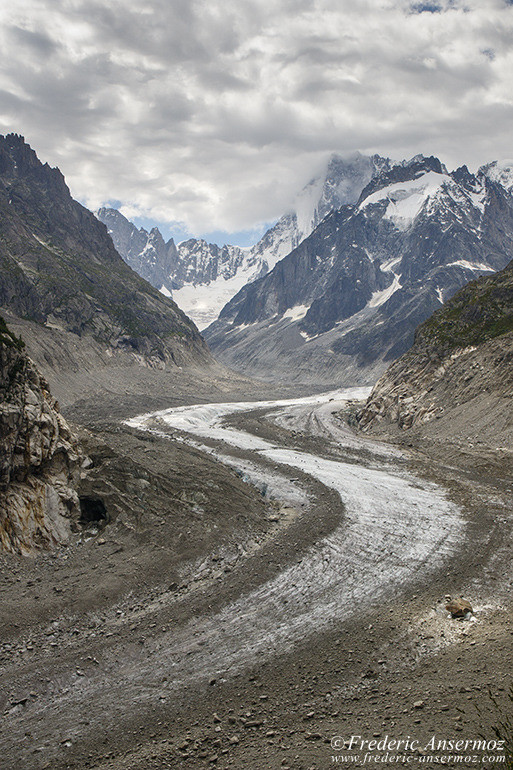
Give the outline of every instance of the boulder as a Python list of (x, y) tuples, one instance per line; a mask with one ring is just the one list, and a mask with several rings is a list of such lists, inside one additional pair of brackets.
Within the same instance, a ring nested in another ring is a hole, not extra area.
[(446, 610), (450, 612), (453, 618), (464, 618), (468, 614), (473, 614), (473, 609), (471, 605), (467, 600), (460, 598), (451, 599), (446, 606)]

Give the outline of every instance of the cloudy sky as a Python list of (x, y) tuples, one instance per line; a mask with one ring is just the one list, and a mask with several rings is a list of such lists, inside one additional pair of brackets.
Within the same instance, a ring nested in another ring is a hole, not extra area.
[(213, 234), (232, 242), (246, 242), (289, 207), (296, 193), (331, 152), (376, 152), (400, 159), (417, 153), (436, 154), (452, 168), (465, 162), (472, 168), (491, 159), (513, 157), (513, 1), (501, 0), (215, 0), (17, 0), (1, 6), (0, 131), (22, 133), (42, 159), (61, 168), (74, 195), (91, 208), (114, 201), (129, 216), (167, 224), (175, 234)]

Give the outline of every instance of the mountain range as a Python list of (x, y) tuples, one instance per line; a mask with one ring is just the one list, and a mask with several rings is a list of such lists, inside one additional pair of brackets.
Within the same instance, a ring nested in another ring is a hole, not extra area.
[(391, 361), (412, 346), (415, 328), (471, 279), (497, 271), (507, 266), (513, 252), (513, 198), (511, 194), (511, 167), (492, 162), (473, 174), (464, 166), (450, 173), (438, 158), (418, 156), (409, 161), (381, 169), (364, 188), (355, 203), (344, 205), (328, 214), (311, 234), (265, 276), (243, 287), (204, 333), (213, 352), (222, 362), (253, 376), (285, 382), (372, 384)]
[(107, 227), (117, 250), (129, 265), (154, 286), (174, 299), (202, 330), (215, 320), (222, 309), (243, 286), (265, 275), (283, 258), (302, 242), (317, 227), (327, 214), (343, 205), (356, 202), (362, 190), (377, 174), (392, 167), (394, 162), (376, 155), (371, 157), (356, 153), (345, 158), (334, 153), (319, 174), (307, 184), (297, 196), (291, 211), (284, 214), (251, 249), (229, 245), (219, 246), (194, 237), (176, 245), (171, 238), (167, 243), (156, 226), (149, 232), (142, 228), (138, 228), (115, 209), (102, 207), (95, 213)]
[[(464, 166), (450, 173), (438, 158), (419, 156), (398, 163), (378, 156), (332, 157), (323, 173), (300, 193), (294, 211), (283, 216), (250, 251), (191, 239), (177, 246), (171, 241), (166, 244), (156, 227), (149, 233), (137, 229), (117, 211), (103, 209), (108, 228), (72, 198), (60, 171), (42, 163), (20, 135), (0, 136), (0, 220), (2, 224), (0, 306), (16, 332), (21, 332), (47, 377), (46, 364), (62, 370), (62, 349), (66, 348), (66, 367), (76, 370), (85, 355), (91, 365), (91, 350), (77, 355), (78, 341), (94, 344), (100, 372), (108, 362), (126, 355), (140, 366), (163, 369), (185, 365), (211, 366), (215, 363), (197, 329), (172, 300), (146, 282), (120, 258), (107, 231), (113, 233), (140, 272), (151, 267), (155, 284), (172, 274), (171, 288), (175, 294), (190, 292), (195, 302), (212, 291), (215, 302), (206, 309), (213, 314), (224, 295), (240, 287), (203, 334), (218, 360), (245, 374), (282, 383), (337, 384), (370, 384), (412, 345), (415, 328), (473, 278), (492, 274), (508, 265), (513, 251), (513, 173), (511, 164), (493, 162), (473, 174)], [(53, 348), (46, 342), (48, 334), (61, 335)]]

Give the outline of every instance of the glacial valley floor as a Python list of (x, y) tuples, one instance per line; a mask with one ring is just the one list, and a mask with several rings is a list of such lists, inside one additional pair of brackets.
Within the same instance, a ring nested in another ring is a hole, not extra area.
[[(367, 759), (355, 740), (351, 750), (343, 746), (353, 735), (365, 740), (415, 740), (409, 766), (423, 765), (427, 755), (446, 758), (441, 764), (462, 767), (449, 750), (430, 750), (435, 741), (494, 739), (493, 726), (513, 710), (507, 694), (512, 681), (513, 493), (509, 458), (443, 442), (436, 445), (396, 446), (390, 451), (375, 441), (352, 442), (343, 411), (324, 404), (322, 412), (306, 406), (290, 414), (265, 407), (227, 417), (229, 425), (273, 446), (419, 479), (419, 487), (436, 484), (450, 505), (458, 509), (460, 524), (449, 550), (439, 559), (435, 549), (385, 592), (370, 582), (364, 591), (344, 596), (344, 612), (338, 612), (331, 585), (312, 591), (301, 584), (295, 592), (290, 579), (300, 578), (299, 565), (309, 561), (321, 571), (309, 573), (311, 588), (332, 568), (323, 565), (323, 544), (337, 532), (348, 512), (335, 488), (299, 470), (288, 469), (289, 481), (299, 481), (302, 491), (294, 504), (251, 482), (252, 454), (242, 447), (233, 453), (231, 466), (185, 440), (181, 429), (144, 433), (107, 416), (95, 420), (74, 414), (93, 465), (84, 473), (83, 492), (103, 497), (112, 521), (78, 530), (67, 548), (22, 559), (11, 555), (1, 555), (1, 767), (10, 770), (97, 768), (103, 770), (234, 768), (320, 770), (349, 762), (354, 768), (379, 761)], [(470, 622), (451, 619), (445, 610), (446, 596), (465, 596), (476, 612)], [(257, 634), (259, 596), (275, 626)], [(465, 751), (483, 768), (497, 764), (483, 756), (500, 752)], [(365, 571), (358, 575), (358, 555), (347, 556), (353, 579), (372, 580)], [(302, 603), (324, 601), (324, 611), (315, 627), (315, 605), (303, 616)], [(272, 456), (264, 458), (270, 480), (278, 467)], [(220, 442), (204, 442), (219, 453)], [(271, 597), (265, 586), (279, 586)], [(412, 540), (420, 534), (409, 524)]]

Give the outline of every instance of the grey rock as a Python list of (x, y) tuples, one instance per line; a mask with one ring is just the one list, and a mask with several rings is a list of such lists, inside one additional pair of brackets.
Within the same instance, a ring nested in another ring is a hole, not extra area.
[(90, 337), (112, 356), (127, 353), (141, 364), (154, 368), (176, 367), (192, 361), (206, 363), (212, 359), (195, 326), (174, 304), (130, 269), (116, 251), (104, 225), (90, 212), (73, 199), (60, 171), (42, 163), (21, 136), (10, 134), (0, 137), (0, 224), (2, 239), (0, 246), (0, 306), (15, 316), (38, 323), (58, 332), (70, 332), (78, 338)]
[(72, 522), (77, 521), (80, 514), (76, 488), (80, 471), (81, 453), (77, 440), (59, 411), (57, 403), (52, 397), (47, 383), (24, 352), (23, 343), (11, 334), (4, 322), (0, 318), (0, 441), (3, 451), (0, 461), (0, 546), (5, 550), (22, 554), (31, 553), (34, 549), (65, 543), (70, 535)]
[(204, 334), (215, 355), (225, 363), (250, 375), (272, 380), (348, 384), (371, 384), (389, 363), (411, 348), (416, 327), (473, 278), (505, 268), (513, 250), (513, 199), (509, 191), (482, 172), (472, 176), (464, 167), (449, 174), (438, 159), (419, 157), (379, 173), (362, 192), (356, 205), (346, 205), (328, 214), (315, 230), (265, 276), (243, 287)]

